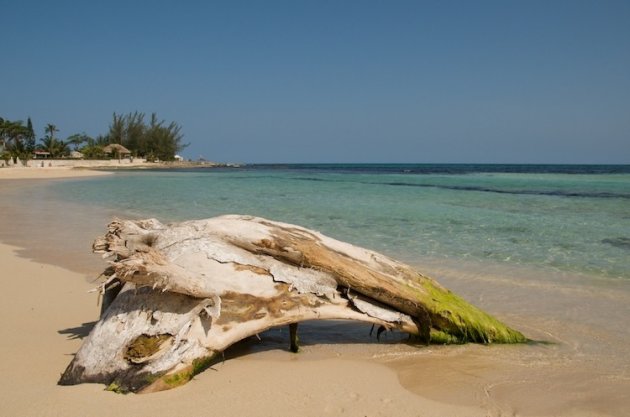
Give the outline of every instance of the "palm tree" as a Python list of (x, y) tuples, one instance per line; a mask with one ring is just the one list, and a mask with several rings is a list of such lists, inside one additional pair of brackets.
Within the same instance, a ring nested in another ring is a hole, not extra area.
[(93, 139), (88, 136), (88, 135), (84, 133), (78, 134), (78, 133), (70, 136), (66, 139), (65, 143), (69, 145), (73, 145), (73, 149), (74, 151), (78, 151), (81, 146), (85, 143), (89, 143), (89, 141)]
[(41, 140), (42, 144), (37, 147), (40, 149), (49, 152), (51, 157), (55, 157), (60, 156), (67, 151), (68, 145), (62, 141), (57, 141), (55, 137), (54, 138), (54, 133), (59, 131), (55, 124), (48, 123), (45, 128), (46, 135)]
[(48, 135), (41, 139), (41, 144), (36, 147), (40, 150), (44, 151), (49, 152), (51, 157), (53, 158), (67, 154), (69, 150), (68, 144), (63, 141), (59, 141), (55, 139), (52, 136)]
[(5, 138), (4, 142), (4, 146), (12, 158), (14, 163), (17, 163), (17, 159), (20, 158), (25, 163), (31, 156), (26, 150), (24, 144), (24, 140), (28, 135), (28, 130), (21, 120), (13, 121), (4, 120), (2, 130), (2, 134)]
[(50, 138), (54, 141), (54, 133), (59, 131), (55, 125), (53, 124), (48, 123), (46, 126), (45, 131), (46, 132), (49, 134)]
[(18, 142), (19, 142), (28, 134), (27, 129), (24, 125), (22, 120), (15, 121), (11, 121), (5, 120), (4, 123), (4, 131), (7, 138), (17, 146)]

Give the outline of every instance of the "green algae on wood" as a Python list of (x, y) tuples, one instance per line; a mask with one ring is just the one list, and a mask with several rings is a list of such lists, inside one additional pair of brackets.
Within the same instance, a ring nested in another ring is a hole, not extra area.
[(433, 285), (429, 282), (425, 282), (424, 287), (428, 294), (421, 297), (431, 319), (431, 328), (449, 337), (449, 343), (465, 343), (470, 342), (487, 344), (492, 343), (523, 343), (529, 340), (519, 332), (507, 326), (494, 317), (476, 307), (450, 291)]
[(129, 343), (125, 352), (125, 358), (133, 363), (142, 363), (157, 353), (166, 342), (171, 340), (173, 336), (169, 334), (164, 334), (152, 335), (142, 334)]
[(192, 364), (167, 374), (157, 376), (139, 392), (142, 393), (147, 393), (165, 390), (175, 388), (189, 382), (195, 376), (209, 368), (214, 361), (216, 355), (209, 355), (204, 357), (193, 359)]

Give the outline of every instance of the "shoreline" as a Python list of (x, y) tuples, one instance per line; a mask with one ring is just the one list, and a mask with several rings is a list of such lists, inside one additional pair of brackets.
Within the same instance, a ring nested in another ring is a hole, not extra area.
[(140, 161), (132, 163), (125, 162), (117, 165), (116, 161), (101, 161), (97, 160), (77, 161), (54, 160), (49, 162), (54, 162), (55, 166), (40, 166), (34, 165), (29, 162), (29, 166), (16, 166), (16, 165), (0, 167), (0, 180), (5, 179), (44, 179), (73, 178), (106, 175), (110, 175), (116, 172), (123, 171), (164, 170), (181, 169), (228, 168), (237, 168), (243, 166), (238, 164), (207, 162), (161, 162), (153, 163)]
[[(0, 226), (18, 227), (22, 243), (0, 244), (0, 262), (5, 270), (0, 323), (12, 342), (1, 346), (2, 368), (9, 377), (0, 383), (0, 404), (8, 404), (8, 415), (54, 415), (52, 410), (60, 410), (63, 415), (153, 415), (166, 411), (196, 415), (210, 408), (222, 415), (324, 415), (328, 414), (425, 416), (509, 414), (551, 416), (621, 415), (630, 403), (620, 394), (630, 389), (629, 370), (609, 371), (618, 363), (609, 360), (629, 354), (625, 339), (616, 340), (603, 332), (617, 329), (598, 329), (602, 324), (589, 310), (603, 312), (605, 321), (612, 314), (625, 315), (605, 304), (628, 307), (630, 300), (608, 291), (597, 294), (541, 280), (515, 285), (514, 280), (542, 272), (524, 269), (520, 273), (500, 268), (488, 269), (486, 265), (446, 265), (438, 259), (425, 271), (447, 287), (526, 333), (528, 337), (553, 343), (512, 346), (481, 346), (477, 345), (416, 347), (400, 343), (374, 343), (353, 327), (329, 325), (305, 327), (303, 353), (296, 355), (288, 353), (283, 333), (262, 334), (263, 342), (249, 341), (226, 351), (227, 361), (197, 376), (194, 381), (176, 390), (144, 396), (120, 396), (104, 391), (101, 385), (88, 384), (72, 387), (56, 387), (56, 380), (98, 316), (95, 294), (86, 294), (94, 285), (84, 278), (95, 278), (104, 268), (102, 261), (88, 251), (91, 240), (105, 229), (108, 211), (92, 213), (84, 219), (79, 217), (81, 208), (69, 209), (47, 203), (34, 212), (23, 213), (23, 202), (14, 196), (36, 191), (20, 184), (46, 185), (46, 178), (0, 182), (0, 205), (5, 213), (17, 210), (10, 223), (0, 221)], [(32, 246), (48, 247), (60, 243), (32, 233), (32, 227), (44, 227), (32, 217), (45, 217), (47, 211), (63, 225), (47, 232), (63, 242), (81, 241), (81, 247), (63, 246), (60, 251), (39, 256)], [(84, 257), (89, 262), (81, 267), (72, 267), (76, 257)], [(40, 357), (31, 368), (28, 356)], [(245, 392), (252, 396), (246, 402), (239, 397)], [(41, 399), (35, 406), (31, 403), (34, 395)], [(93, 404), (104, 404), (102, 414)], [(102, 219), (102, 224), (92, 224), (94, 218)]]
[(112, 174), (105, 171), (99, 171), (83, 167), (5, 167), (0, 169), (0, 180), (16, 180), (35, 179), (42, 180), (51, 179), (74, 178), (108, 175)]

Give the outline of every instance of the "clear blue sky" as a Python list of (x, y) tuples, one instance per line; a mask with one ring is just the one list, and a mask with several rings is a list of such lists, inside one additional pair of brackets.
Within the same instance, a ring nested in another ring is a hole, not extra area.
[(108, 1), (104, 2), (0, 0), (2, 59), (0, 63), (0, 117), (25, 120), (30, 116), (40, 137), (47, 122), (57, 124), (61, 138), (83, 131), (92, 136), (106, 132), (114, 112), (140, 111), (182, 124), (188, 148), (182, 153), (187, 157), (229, 162), (456, 162), (541, 163), (630, 163), (630, 1), (297, 1)]

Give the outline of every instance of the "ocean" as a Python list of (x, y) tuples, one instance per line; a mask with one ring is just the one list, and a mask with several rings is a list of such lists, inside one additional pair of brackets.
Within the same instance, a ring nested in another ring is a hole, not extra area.
[(325, 234), (382, 252), (410, 263), (426, 260), (475, 261), (540, 267), (557, 271), (573, 272), (608, 279), (630, 279), (630, 166), (518, 165), (421, 165), (377, 164), (371, 165), (322, 164), (318, 165), (257, 165), (234, 168), (131, 172), (103, 178), (56, 183), (49, 191), (66, 201), (109, 208), (133, 217), (154, 217), (167, 222), (210, 217), (229, 213), (248, 214), (301, 225), (321, 231)]
[[(306, 226), (338, 239), (378, 251), (409, 264), (525, 334), (533, 343), (515, 346), (442, 346), (420, 347), (404, 343), (404, 335), (386, 334), (380, 343), (369, 336), (369, 328), (347, 323), (318, 323), (301, 326), (303, 353), (298, 360), (337, 358), (381, 363), (393, 369), (404, 387), (427, 398), (452, 404), (481, 405), (492, 415), (628, 415), (630, 384), (630, 335), (626, 324), (630, 313), (630, 166), (526, 165), (330, 164), (291, 165), (287, 164), (181, 170), (116, 171), (112, 176), (39, 182), (27, 182), (3, 191), (0, 203), (0, 240), (26, 248), (22, 255), (80, 271), (93, 280), (104, 268), (103, 262), (89, 252), (92, 239), (103, 232), (112, 217), (135, 218), (155, 217), (164, 222), (204, 218), (230, 213), (254, 215)], [(287, 329), (273, 329), (226, 352), (227, 359), (280, 361), (297, 360), (286, 353)]]

